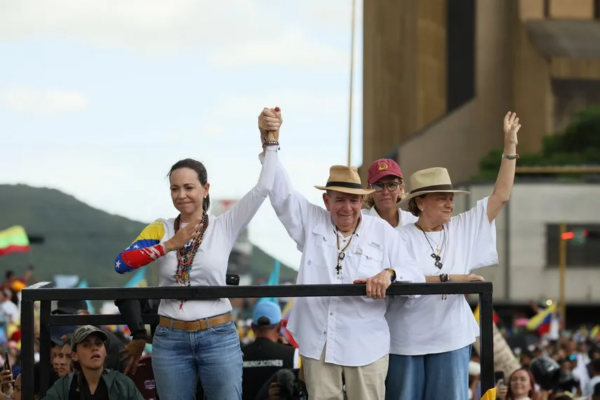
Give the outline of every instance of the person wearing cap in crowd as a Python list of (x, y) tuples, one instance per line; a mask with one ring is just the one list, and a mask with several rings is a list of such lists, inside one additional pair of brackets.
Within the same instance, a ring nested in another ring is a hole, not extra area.
[(417, 218), (409, 212), (400, 209), (398, 205), (404, 194), (404, 185), (402, 172), (398, 164), (393, 159), (380, 159), (373, 162), (369, 168), (368, 173), (368, 184), (366, 188), (375, 190), (372, 194), (366, 195), (363, 204), (363, 214), (370, 215), (376, 217), (380, 217), (385, 220), (394, 228), (399, 229), (404, 225), (416, 222)]
[[(122, 356), (121, 353), (125, 347), (125, 343), (111, 332), (102, 327), (101, 328), (109, 338), (106, 344), (107, 354), (105, 368), (112, 369), (118, 371), (123, 372), (128, 364), (128, 360), (121, 360)], [(52, 311), (52, 315), (90, 315), (86, 300), (58, 300), (56, 309)], [(62, 344), (65, 338), (73, 333), (77, 328), (76, 326), (55, 326), (51, 328), (51, 337), (58, 341)]]
[[(482, 277), (471, 273), (477, 268), (498, 264), (495, 219), (509, 199), (513, 186), (516, 164), (517, 133), (521, 126), (515, 113), (509, 112), (504, 119), (504, 153), (494, 190), (490, 196), (478, 201), (472, 209), (453, 217), (454, 205), (454, 196), (468, 193), (453, 188), (448, 171), (444, 168), (431, 168), (415, 172), (410, 178), (410, 192), (400, 203), (401, 209), (407, 209), (419, 219), (416, 223), (406, 225), (398, 231), (399, 236), (408, 241), (428, 282), (457, 282), (484, 281)], [(462, 400), (468, 398), (469, 366), (471, 346), (479, 335), (479, 327), (464, 295), (430, 295), (417, 298), (402, 298), (389, 301), (386, 317), (390, 328), (391, 338), (389, 371), (386, 381), (386, 400)]]
[(104, 368), (106, 353), (105, 343), (108, 339), (107, 333), (95, 326), (87, 325), (76, 329), (71, 339), (71, 356), (75, 372), (67, 375), (58, 380), (48, 391), (44, 399), (51, 400), (91, 399), (98, 400), (144, 400), (142, 396), (131, 379), (119, 372)]
[(259, 391), (266, 381), (270, 378), (280, 369), (296, 369), (300, 367), (299, 351), (291, 345), (280, 343), (281, 319), (281, 308), (277, 303), (269, 301), (260, 301), (255, 308), (251, 327), (254, 333), (255, 340), (242, 349), (244, 355), (243, 370), (243, 400), (254, 400)]
[[(375, 190), (363, 188), (356, 167), (332, 166), (327, 184), (316, 188), (325, 191), (323, 198), (325, 208), (312, 204), (303, 196), (295, 191), (281, 162), (279, 162), (270, 200), (278, 217), (302, 254), (297, 284), (341, 284), (366, 283), (366, 297), (296, 297), (287, 328), (298, 344), (309, 398), (314, 400), (325, 399), (343, 399), (343, 378), (348, 400), (384, 400), (384, 382), (388, 367), (389, 331), (385, 318), (385, 291), (395, 279), (413, 282), (424, 282), (425, 278), (414, 258), (408, 245), (389, 224), (380, 218), (362, 215), (361, 210), (364, 196)], [(259, 128), (263, 135), (269, 133), (269, 124), (281, 121), (280, 114), (272, 109), (263, 111), (259, 118)]]

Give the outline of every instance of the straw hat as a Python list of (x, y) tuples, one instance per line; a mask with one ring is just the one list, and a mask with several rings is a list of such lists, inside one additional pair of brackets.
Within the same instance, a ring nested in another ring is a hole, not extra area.
[(339, 165), (335, 165), (330, 168), (330, 174), (326, 186), (315, 186), (315, 188), (322, 190), (327, 190), (358, 195), (366, 195), (374, 192), (376, 190), (370, 189), (364, 189), (361, 183), (361, 180), (356, 167), (351, 167)]
[(446, 168), (435, 167), (418, 171), (411, 175), (409, 181), (410, 193), (403, 198), (399, 205), (403, 210), (407, 210), (410, 199), (429, 193), (453, 193), (457, 195), (468, 194), (468, 191), (455, 190), (452, 185), (449, 174)]

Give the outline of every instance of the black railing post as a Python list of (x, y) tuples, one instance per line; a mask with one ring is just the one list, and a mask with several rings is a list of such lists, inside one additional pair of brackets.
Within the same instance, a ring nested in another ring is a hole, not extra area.
[(493, 329), (493, 309), (492, 290), (481, 293), (479, 297), (480, 303), (480, 332), (481, 338), (480, 343), (481, 347), (480, 351), (481, 367), (481, 393), (483, 394), (487, 391), (495, 386), (494, 381), (494, 364)]
[(22, 334), (21, 341), (21, 369), (22, 379), (21, 383), (22, 387), (22, 399), (34, 399), (34, 341), (35, 337), (34, 330), (34, 301), (22, 299), (20, 303), (21, 311), (21, 330)]
[(40, 312), (40, 367), (47, 366), (44, 368), (39, 368), (40, 374), (40, 395), (42, 399), (49, 387), (49, 377), (52, 360), (51, 359), (51, 324), (49, 323), (49, 319), (51, 312), (51, 301), (46, 300), (41, 301)]

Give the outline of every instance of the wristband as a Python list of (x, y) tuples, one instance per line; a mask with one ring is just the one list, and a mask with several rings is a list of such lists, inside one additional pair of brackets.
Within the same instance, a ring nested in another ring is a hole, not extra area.
[(503, 153), (502, 158), (504, 159), (511, 160), (515, 160), (519, 158), (519, 154), (509, 155)]
[(392, 273), (391, 280), (392, 283), (395, 282), (396, 278), (396, 274), (395, 270), (394, 270), (390, 268), (386, 269), (386, 270)]

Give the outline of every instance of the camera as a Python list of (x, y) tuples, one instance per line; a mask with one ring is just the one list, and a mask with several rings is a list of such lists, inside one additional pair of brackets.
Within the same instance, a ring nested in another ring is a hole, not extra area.
[(287, 369), (280, 369), (276, 374), (274, 380), (279, 386), (279, 400), (301, 400), (306, 398), (306, 394), (304, 391), (303, 385), (299, 382), (295, 374), (291, 370)]

